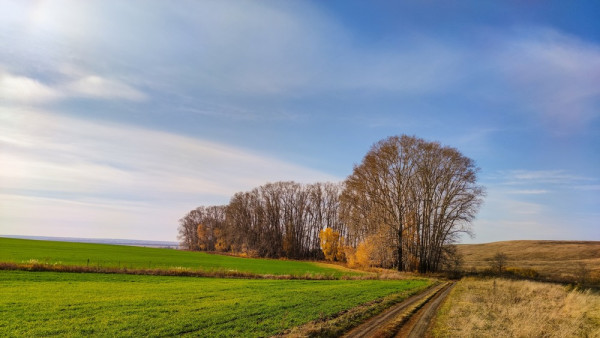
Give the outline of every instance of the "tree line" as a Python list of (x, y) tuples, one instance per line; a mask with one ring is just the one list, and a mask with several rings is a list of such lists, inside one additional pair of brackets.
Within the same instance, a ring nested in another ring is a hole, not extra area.
[(199, 250), (231, 252), (250, 256), (274, 258), (284, 257), (296, 259), (320, 259), (324, 257), (320, 247), (319, 233), (325, 227), (345, 235), (346, 229), (341, 222), (339, 215), (339, 198), (342, 185), (338, 183), (301, 184), (294, 182), (277, 182), (263, 185), (248, 192), (239, 192), (232, 197), (229, 204), (225, 206), (200, 207), (191, 211), (180, 220), (179, 235), (184, 247), (190, 250)]
[(191, 211), (180, 220), (179, 237), (183, 246), (189, 250), (218, 251), (257, 257), (305, 259), (324, 259), (346, 261), (350, 264), (389, 267), (398, 269), (425, 272), (439, 270), (444, 259), (451, 253), (451, 244), (457, 240), (460, 233), (471, 233), (470, 225), (478, 210), (484, 195), (483, 187), (477, 185), (477, 168), (472, 160), (464, 156), (456, 149), (415, 137), (403, 135), (390, 137), (375, 144), (344, 182), (305, 184), (290, 182), (269, 183), (247, 192), (235, 193), (228, 205), (200, 207)]

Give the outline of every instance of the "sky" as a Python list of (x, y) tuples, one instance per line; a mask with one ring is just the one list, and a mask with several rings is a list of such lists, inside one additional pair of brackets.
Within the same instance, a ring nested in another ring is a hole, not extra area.
[(485, 202), (472, 225), (475, 237), (463, 236), (463, 244), (520, 239), (600, 240), (600, 2), (596, 1), (299, 1), (43, 1), (0, 1), (0, 235), (56, 236), (158, 240), (176, 240), (179, 218), (200, 205), (225, 205), (234, 193), (281, 180), (303, 182), (343, 181), (374, 143), (389, 136), (407, 134), (453, 147), (474, 160), (480, 169), (478, 182), (486, 188)]

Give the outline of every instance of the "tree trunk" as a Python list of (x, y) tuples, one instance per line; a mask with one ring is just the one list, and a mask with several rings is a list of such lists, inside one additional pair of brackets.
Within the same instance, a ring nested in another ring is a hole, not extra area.
[(400, 227), (400, 229), (398, 232), (398, 245), (397, 249), (398, 255), (397, 260), (398, 258), (398, 271), (403, 271), (403, 250), (402, 245), (403, 247), (402, 238), (402, 227)]

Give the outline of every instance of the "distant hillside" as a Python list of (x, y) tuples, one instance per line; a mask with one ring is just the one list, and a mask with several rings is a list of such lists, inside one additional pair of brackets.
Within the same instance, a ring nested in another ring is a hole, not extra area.
[(489, 267), (488, 259), (500, 252), (506, 254), (508, 258), (507, 266), (534, 269), (544, 276), (560, 279), (568, 279), (573, 277), (583, 264), (596, 278), (600, 277), (600, 241), (568, 241), (518, 240), (516, 241), (506, 241), (481, 244), (464, 244), (458, 245), (459, 252), (464, 255), (464, 267), (468, 270), (472, 268), (483, 269)]

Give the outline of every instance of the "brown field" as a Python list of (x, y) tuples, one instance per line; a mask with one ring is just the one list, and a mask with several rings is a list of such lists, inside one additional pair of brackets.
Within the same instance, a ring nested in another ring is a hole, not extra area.
[(469, 272), (473, 268), (481, 271), (489, 267), (488, 259), (500, 252), (508, 257), (507, 266), (510, 267), (535, 269), (543, 277), (555, 280), (568, 281), (576, 279), (583, 265), (589, 272), (589, 278), (596, 281), (600, 280), (600, 241), (549, 241), (519, 240), (517, 241), (507, 241), (482, 244), (466, 244), (458, 245), (459, 252), (464, 256), (464, 269)]
[(502, 279), (485, 279), (465, 278), (456, 285), (438, 313), (433, 333), (437, 337), (600, 337), (600, 295), (591, 292), (569, 291), (566, 287), (555, 284), (527, 281), (518, 281)]

